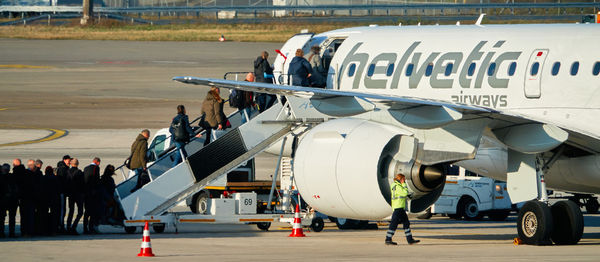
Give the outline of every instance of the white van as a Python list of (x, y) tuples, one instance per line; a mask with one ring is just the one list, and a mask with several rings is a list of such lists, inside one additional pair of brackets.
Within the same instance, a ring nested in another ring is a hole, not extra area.
[(463, 168), (453, 165), (447, 177), (445, 186), (441, 196), (428, 210), (425, 214), (421, 215), (420, 218), (428, 218), (435, 214), (440, 214), (449, 216), (450, 218), (470, 220), (478, 220), (486, 216), (493, 220), (500, 221), (505, 220), (510, 213), (512, 206), (507, 190), (506, 183), (489, 178), (480, 176)]

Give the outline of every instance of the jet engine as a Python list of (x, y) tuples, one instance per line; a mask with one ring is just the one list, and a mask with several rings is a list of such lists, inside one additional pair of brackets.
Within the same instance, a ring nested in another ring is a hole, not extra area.
[(407, 131), (397, 127), (355, 118), (343, 118), (326, 122), (315, 127), (304, 135), (298, 146), (294, 160), (294, 175), (298, 189), (306, 202), (319, 211), (331, 216), (358, 219), (378, 219), (388, 217), (391, 213), (390, 185), (395, 174), (404, 173), (411, 197), (409, 208), (411, 212), (420, 212), (435, 202), (441, 193), (445, 182), (445, 165), (430, 166), (422, 165), (415, 161), (418, 145), (418, 141)]

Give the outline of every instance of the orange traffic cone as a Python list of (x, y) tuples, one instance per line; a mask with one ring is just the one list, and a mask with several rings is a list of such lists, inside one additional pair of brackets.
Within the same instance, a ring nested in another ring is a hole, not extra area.
[(151, 257), (155, 256), (152, 251), (151, 242), (150, 238), (149, 225), (146, 221), (145, 226), (143, 232), (143, 237), (141, 245), (141, 250), (139, 254), (136, 256), (143, 257)]
[(299, 209), (299, 205), (297, 204), (296, 206), (294, 219), (293, 224), (293, 228), (292, 233), (288, 236), (291, 237), (305, 237), (302, 226), (301, 221), (300, 213)]
[(224, 35), (221, 35), (219, 39), (220, 42), (223, 42), (227, 40), (225, 38)]

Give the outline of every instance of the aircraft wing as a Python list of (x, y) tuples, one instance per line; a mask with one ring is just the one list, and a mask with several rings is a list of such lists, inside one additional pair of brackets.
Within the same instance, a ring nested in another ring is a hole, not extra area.
[[(571, 145), (585, 150), (591, 153), (600, 153), (600, 140), (590, 135), (571, 130), (566, 127), (556, 126), (552, 123), (547, 123), (530, 117), (486, 107), (453, 103), (446, 101), (391, 95), (386, 95), (364, 92), (335, 90), (318, 88), (239, 81), (184, 76), (172, 78), (173, 80), (183, 83), (263, 93), (307, 98), (316, 101), (327, 102), (339, 111), (354, 106), (363, 109), (371, 105), (382, 104), (388, 106), (390, 110), (407, 110), (416, 109), (417, 114), (416, 118), (442, 117), (447, 119), (437, 120), (436, 124), (458, 120), (485, 118), (492, 119), (494, 123), (491, 128), (498, 130), (503, 128), (531, 124), (550, 126), (554, 134), (548, 134), (554, 139), (559, 139)], [(361, 111), (349, 109), (344, 113), (336, 116), (350, 116)], [(420, 128), (432, 128), (425, 125)]]

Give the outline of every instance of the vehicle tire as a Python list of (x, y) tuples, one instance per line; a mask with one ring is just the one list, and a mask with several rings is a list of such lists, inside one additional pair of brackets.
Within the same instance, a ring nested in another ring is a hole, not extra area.
[(489, 219), (493, 221), (505, 221), (508, 216), (509, 216), (510, 212), (510, 210), (495, 210), (497, 211), (493, 211), (488, 214)]
[(594, 214), (598, 213), (598, 212), (600, 205), (597, 199), (593, 198), (589, 198), (585, 206), (586, 210), (588, 214)]
[(193, 213), (200, 214), (205, 214), (208, 210), (208, 202), (209, 198), (207, 193), (205, 192), (200, 192), (193, 200), (191, 206), (190, 204), (190, 208)]
[(314, 219), (313, 217), (310, 227), (314, 232), (320, 232), (322, 231), (324, 227), (324, 223), (323, 219), (319, 217), (315, 217)]
[(166, 225), (162, 223), (156, 223), (158, 224), (153, 224), (152, 226), (153, 230), (155, 233), (159, 233), (159, 234), (164, 232)]
[(342, 218), (337, 218), (336, 220), (336, 224), (337, 226), (340, 230), (357, 229), (358, 227), (359, 221), (357, 220)]
[(260, 222), (256, 224), (259, 229), (263, 231), (268, 231), (271, 225), (271, 222)]
[(579, 206), (571, 201), (560, 201), (551, 206), (551, 210), (553, 222), (553, 230), (551, 236), (551, 238), (556, 245), (573, 245), (578, 243), (583, 234), (584, 225), (583, 216)]
[(138, 227), (132, 226), (125, 226), (124, 229), (127, 234), (134, 234), (136, 232), (137, 228)]
[(537, 245), (546, 245), (551, 244), (550, 238), (552, 234), (553, 226), (553, 217), (549, 206), (541, 201), (533, 200), (525, 203), (519, 211), (517, 222), (517, 229), (519, 238), (526, 244)]
[(419, 219), (430, 219), (432, 217), (431, 208), (432, 207), (430, 207), (426, 209), (424, 213), (416, 217)]
[(465, 220), (480, 220), (484, 216), (483, 215), (480, 211), (476, 201), (472, 198), (471, 197), (467, 197), (462, 201), (462, 205), (460, 205), (462, 208), (461, 214), (462, 214)]

